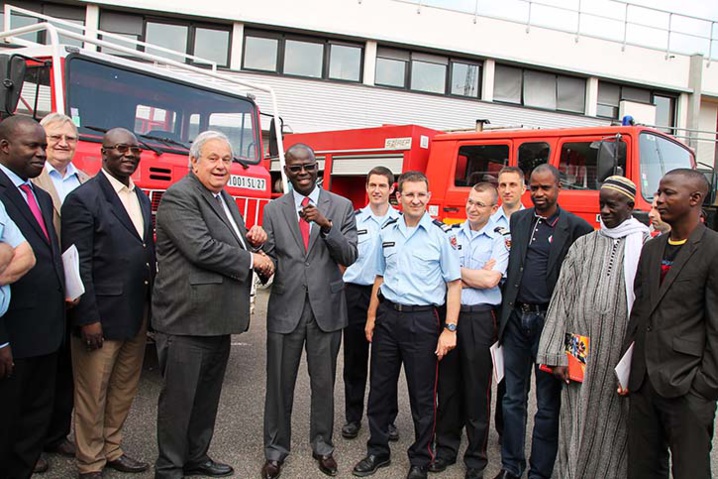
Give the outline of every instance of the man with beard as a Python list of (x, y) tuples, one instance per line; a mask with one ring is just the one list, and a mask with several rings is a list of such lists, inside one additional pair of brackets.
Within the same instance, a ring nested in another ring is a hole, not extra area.
[[(636, 188), (634, 183), (622, 176), (611, 176), (602, 184), (599, 195), (601, 229), (579, 238), (570, 248), (561, 268), (561, 273), (552, 297), (538, 349), (537, 362), (553, 367), (553, 374), (566, 384), (562, 391), (559, 425), (559, 446), (557, 458), (558, 478), (617, 478), (627, 476), (627, 429), (628, 403), (616, 396), (613, 370), (621, 359), (623, 343), (634, 298), (633, 286), (642, 246), (649, 238), (648, 228), (631, 216), (635, 200)], [(567, 340), (586, 337), (588, 348), (583, 382), (571, 381), (568, 374)]]

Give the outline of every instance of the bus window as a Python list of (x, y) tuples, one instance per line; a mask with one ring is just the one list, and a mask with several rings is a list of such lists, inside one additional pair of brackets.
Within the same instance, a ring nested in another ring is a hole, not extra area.
[(526, 183), (528, 184), (529, 177), (534, 168), (540, 165), (548, 162), (550, 155), (550, 147), (548, 143), (544, 142), (531, 142), (521, 144), (518, 149), (518, 167), (523, 171)]
[(455, 186), (472, 186), (477, 183), (482, 182), (489, 182), (495, 185), (498, 185), (498, 173), (502, 167), (508, 165), (509, 149), (509, 145), (471, 145), (459, 147), (457, 166), (455, 174)]

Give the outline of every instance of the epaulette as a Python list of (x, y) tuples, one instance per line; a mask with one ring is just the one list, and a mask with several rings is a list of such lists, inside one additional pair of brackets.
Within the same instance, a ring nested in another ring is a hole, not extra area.
[(449, 232), (452, 228), (452, 226), (444, 223), (442, 221), (438, 220), (433, 220), (433, 224), (439, 227), (445, 232)]
[(398, 220), (398, 218), (394, 218), (389, 220), (382, 226), (382, 229), (386, 228), (388, 226), (397, 222)]
[(355, 215), (358, 215), (361, 211), (362, 210), (360, 207), (358, 210), (357, 208), (354, 212)]

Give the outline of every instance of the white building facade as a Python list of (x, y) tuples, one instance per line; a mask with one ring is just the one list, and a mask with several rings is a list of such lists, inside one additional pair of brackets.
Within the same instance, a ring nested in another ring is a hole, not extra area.
[[(712, 166), (715, 162), (718, 115), (718, 19), (702, 19), (606, 0), (580, 1), (575, 7), (525, 0), (490, 1), (484, 0), (233, 0), (175, 0), (23, 1), (10, 4), (77, 23), (91, 36), (102, 30), (212, 60), (226, 73), (273, 86), (278, 96), (280, 113), (288, 131), (305, 132), (413, 123), (436, 129), (470, 129), (478, 119), (488, 119), (492, 125), (539, 128), (604, 125), (630, 114), (637, 122), (658, 126), (681, 137), (697, 150), (698, 161)], [(14, 28), (36, 19), (13, 17), (11, 23)], [(258, 95), (257, 102), (263, 110), (270, 111), (269, 100)]]

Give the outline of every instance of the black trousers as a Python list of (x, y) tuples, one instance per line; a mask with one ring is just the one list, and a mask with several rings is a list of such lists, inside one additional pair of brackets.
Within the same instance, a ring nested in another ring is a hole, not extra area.
[(631, 392), (628, 425), (628, 479), (669, 479), (669, 448), (673, 478), (678, 479), (694, 478), (699, 479), (711, 477), (710, 457), (716, 408), (716, 401), (707, 399), (692, 391), (683, 396), (675, 398), (665, 398), (656, 393), (647, 374), (639, 390)]
[(14, 360), (15, 367), (12, 376), (0, 381), (0, 479), (24, 479), (29, 478), (42, 451), (45, 436), (52, 412), (57, 364), (57, 352), (48, 355)]
[[(343, 343), (344, 365), (343, 376), (345, 387), (345, 414), (346, 422), (360, 422), (363, 416), (365, 392), (368, 375), (369, 355), (369, 349), (370, 343), (366, 340), (365, 329), (368, 308), (371, 296), (372, 286), (368, 286), (346, 283), (345, 292), (348, 309), (348, 325), (343, 331)], [(389, 423), (394, 423), (399, 410), (396, 397), (390, 411)]]
[(189, 468), (200, 464), (209, 459), (207, 454), (213, 435), (217, 413), (226, 367), (230, 352), (230, 335), (201, 337), (170, 335), (157, 332), (155, 336), (159, 365), (164, 380), (158, 403), (157, 434), (159, 455), (155, 465), (155, 478), (183, 478), (183, 468)]
[(463, 458), (467, 468), (484, 469), (487, 464), (487, 447), (490, 419), (492, 374), (493, 366), (489, 347), (495, 342), (497, 331), (496, 317), (492, 309), (482, 311), (461, 313), (457, 333), (457, 347), (446, 356), (439, 364), (438, 401), (438, 416), (436, 432), (436, 456), (450, 460), (456, 459), (461, 441), (462, 428), (466, 427), (468, 444)]
[(413, 466), (428, 466), (433, 459), (432, 444), (436, 415), (436, 387), (438, 371), (438, 361), (435, 353), (441, 326), (436, 309), (414, 312), (398, 312), (383, 302), (379, 307), (373, 335), (371, 354), (370, 389), (367, 413), (371, 437), (368, 442), (368, 454), (389, 456), (388, 430), (392, 408), (396, 401), (398, 376), (403, 362), (405, 371), (415, 432), (415, 441), (408, 450), (409, 463)]
[(74, 405), (74, 384), (72, 368), (70, 341), (70, 331), (68, 330), (66, 334), (65, 340), (58, 353), (55, 395), (52, 414), (50, 424), (46, 434), (44, 448), (47, 450), (53, 450), (70, 434), (71, 430), (72, 413)]

